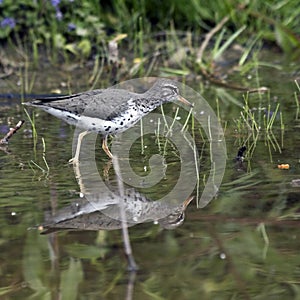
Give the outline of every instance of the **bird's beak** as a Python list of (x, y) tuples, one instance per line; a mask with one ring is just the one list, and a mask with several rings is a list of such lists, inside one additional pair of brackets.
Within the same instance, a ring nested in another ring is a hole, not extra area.
[(192, 107), (195, 105), (193, 104), (188, 101), (183, 97), (179, 95), (178, 98), (178, 100), (184, 104), (189, 106)]
[(192, 196), (188, 197), (183, 203), (183, 205), (184, 211), (190, 203), (194, 198), (194, 196)]

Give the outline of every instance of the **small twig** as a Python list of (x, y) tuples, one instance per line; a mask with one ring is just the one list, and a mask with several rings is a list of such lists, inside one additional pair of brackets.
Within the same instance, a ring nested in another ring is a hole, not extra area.
[(10, 128), (9, 132), (0, 140), (0, 144), (8, 144), (8, 140), (21, 128), (25, 121), (24, 120), (20, 120), (14, 128)]
[(3, 79), (8, 77), (13, 74), (13, 69), (11, 69), (5, 68), (5, 73), (1, 74), (0, 75), (0, 79)]
[(199, 63), (203, 62), (202, 61), (203, 54), (208, 45), (208, 44), (211, 39), (215, 34), (217, 32), (218, 32), (229, 19), (229, 17), (227, 16), (225, 16), (212, 30), (207, 33), (203, 42), (197, 54), (197, 58), (196, 62)]

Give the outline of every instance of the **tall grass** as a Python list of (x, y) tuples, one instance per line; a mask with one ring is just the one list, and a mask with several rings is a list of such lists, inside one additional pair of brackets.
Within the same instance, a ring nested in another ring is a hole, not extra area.
[[(3, 1), (0, 5), (0, 21), (13, 20), (9, 23), (3, 23), (0, 39), (4, 41), (11, 38), (15, 41), (17, 36), (21, 36), (24, 41), (31, 46), (35, 61), (40, 57), (38, 48), (44, 44), (55, 62), (58, 57), (58, 51), (68, 52), (80, 58), (84, 57), (88, 58), (103, 47), (102, 42), (111, 39), (111, 33), (127, 33), (130, 41), (129, 45), (134, 51), (136, 57), (143, 58), (145, 36), (149, 38), (158, 32), (166, 32), (170, 30), (192, 32), (196, 37), (210, 31), (212, 27), (226, 17), (228, 21), (223, 27), (212, 54), (214, 58), (218, 57), (233, 40), (238, 40), (239, 43), (248, 43), (247, 48), (250, 50), (258, 40), (268, 40), (278, 44), (285, 52), (292, 53), (294, 49), (300, 46), (300, 39), (296, 32), (300, 25), (300, 9), (297, 0), (283, 1), (279, 0), (255, 1), (250, 1), (243, 3), (228, 0), (224, 1), (218, 0), (209, 2), (195, 1), (184, 2), (168, 0), (158, 5), (158, 1), (133, 0), (129, 1), (119, 0), (108, 3), (96, 1), (39, 1), (24, 0), (9, 6), (10, 1)], [(240, 60), (241, 65), (249, 55), (248, 51)]]

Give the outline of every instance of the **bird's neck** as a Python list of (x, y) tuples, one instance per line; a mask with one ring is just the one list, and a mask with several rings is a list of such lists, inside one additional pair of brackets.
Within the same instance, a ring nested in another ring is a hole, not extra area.
[(161, 99), (156, 97), (156, 98), (143, 97), (143, 98), (137, 100), (136, 103), (137, 106), (140, 112), (146, 114), (152, 111), (156, 108), (162, 104), (162, 103)]

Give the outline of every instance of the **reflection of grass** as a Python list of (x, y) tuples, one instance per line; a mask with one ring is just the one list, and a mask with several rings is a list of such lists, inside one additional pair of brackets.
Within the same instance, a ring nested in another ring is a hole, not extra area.
[[(49, 172), (49, 166), (46, 159), (46, 144), (44, 138), (42, 137), (43, 152), (42, 155), (43, 161), (45, 165), (45, 167), (44, 168), (32, 160), (29, 162), (31, 168), (33, 169), (33, 166), (37, 168), (43, 172), (44, 174), (48, 174)], [(36, 158), (37, 154), (37, 133), (35, 123), (34, 113), (31, 117), (26, 109), (24, 107), (25, 114), (26, 114), (28, 119), (30, 122), (32, 128), (33, 146), (34, 155)]]
[[(181, 126), (180, 133), (182, 136), (182, 143), (184, 143), (192, 150), (196, 177), (196, 185), (195, 190), (197, 207), (202, 203), (199, 203), (201, 194), (201, 189), (206, 185), (209, 174), (208, 172), (209, 168), (208, 166), (204, 167), (204, 165), (212, 163), (213, 165), (212, 150), (212, 136), (210, 135), (206, 137), (203, 133), (197, 122), (195, 122), (195, 118), (193, 114), (192, 115), (193, 109), (192, 107), (187, 114), (180, 114), (180, 110), (178, 106), (172, 117), (172, 121), (168, 123), (163, 106), (161, 106), (162, 117), (163, 123), (159, 119), (157, 123), (156, 136), (156, 143), (157, 143), (159, 152), (165, 157), (174, 157), (171, 159), (177, 158), (180, 163), (179, 167), (182, 162), (182, 150), (180, 145), (174, 145), (169, 139), (172, 135), (175, 129), (174, 126), (180, 118)], [(209, 135), (211, 129), (210, 124), (207, 124)], [(208, 116), (208, 123), (210, 122), (210, 118)], [(209, 153), (207, 157), (205, 151)], [(201, 142), (201, 146), (197, 144)], [(201, 167), (201, 173), (199, 172)]]
[(34, 166), (35, 167), (41, 171), (42, 171), (43, 174), (46, 174), (46, 177), (49, 173), (49, 166), (46, 159), (46, 146), (44, 138), (42, 138), (43, 151), (42, 156), (45, 167), (43, 167), (32, 160), (31, 160), (29, 164), (32, 170), (34, 170)]
[[(299, 118), (299, 102), (296, 91), (294, 95), (295, 95), (296, 112), (296, 116), (295, 119), (298, 120)], [(300, 91), (300, 87), (297, 80), (295, 80), (295, 83), (298, 90), (299, 93)]]

